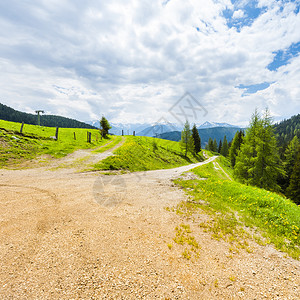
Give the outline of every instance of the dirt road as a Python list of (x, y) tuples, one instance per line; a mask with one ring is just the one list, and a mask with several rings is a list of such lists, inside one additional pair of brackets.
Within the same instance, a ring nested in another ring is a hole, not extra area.
[[(178, 214), (165, 210), (188, 198), (183, 191), (173, 185), (171, 180), (194, 165), (170, 170), (153, 171), (111, 176), (94, 173), (79, 173), (72, 169), (61, 168), (54, 170), (43, 168), (20, 170), (0, 170), (0, 257), (1, 261), (0, 282), (0, 299), (298, 299), (300, 295), (299, 289), (300, 267), (299, 262), (289, 258), (269, 246), (264, 247), (253, 244), (253, 254), (242, 250), (231, 257), (229, 253), (229, 246), (226, 242), (214, 240), (195, 223), (189, 221), (193, 235), (201, 247), (198, 258), (188, 260), (182, 257), (184, 247), (174, 243), (175, 227), (186, 222)], [(199, 215), (205, 220), (207, 216)]]

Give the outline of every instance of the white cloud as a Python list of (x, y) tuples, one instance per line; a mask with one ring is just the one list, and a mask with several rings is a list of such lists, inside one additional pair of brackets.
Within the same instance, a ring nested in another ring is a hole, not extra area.
[(241, 18), (244, 17), (244, 11), (240, 9), (235, 11), (234, 12), (232, 18), (235, 19)]
[[(300, 41), (300, 15), (295, 13), (296, 3), (286, 4), (280, 9), (278, 1), (260, 1), (258, 6), (268, 7), (251, 25), (242, 27), (239, 32), (234, 28), (229, 28), (223, 14), (224, 9), (235, 9), (229, 0), (220, 1), (172, 0), (163, 5), (164, 0), (142, 1), (138, 0), (106, 2), (92, 1), (32, 1), (21, 2), (12, 0), (6, 3), (0, 3), (0, 62), (1, 102), (21, 110), (33, 110), (43, 108), (50, 113), (61, 114), (83, 120), (93, 119), (103, 114), (115, 122), (154, 121), (168, 114), (168, 109), (188, 90), (208, 109), (207, 120), (233, 122), (237, 124), (247, 122), (254, 108), (269, 105), (273, 113), (285, 117), (294, 114), (299, 107), (299, 90), (300, 74), (298, 58), (292, 59), (289, 65), (280, 68), (274, 73), (265, 68), (274, 58), (274, 52)], [(242, 97), (243, 91), (236, 87), (240, 84), (257, 84), (263, 82), (273, 82), (270, 87), (257, 93)], [(243, 12), (244, 3), (240, 2), (232, 18), (242, 18), (247, 12)], [(287, 96), (291, 104), (286, 106)]]

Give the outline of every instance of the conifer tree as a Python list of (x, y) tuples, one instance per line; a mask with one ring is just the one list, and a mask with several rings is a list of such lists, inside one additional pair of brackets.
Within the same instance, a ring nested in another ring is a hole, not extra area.
[(253, 171), (255, 175), (253, 179), (251, 184), (255, 185), (261, 188), (269, 189), (277, 191), (281, 189), (280, 188), (277, 183), (277, 179), (279, 175), (284, 173), (280, 160), (277, 146), (277, 142), (275, 136), (272, 125), (272, 118), (271, 118), (268, 110), (266, 110), (262, 119), (257, 138), (256, 137), (257, 143), (256, 148), (257, 152), (257, 156), (255, 162)]
[(223, 141), (221, 150), (220, 154), (224, 156), (225, 157), (229, 156), (228, 155), (228, 144), (227, 139), (225, 134)]
[(221, 153), (222, 146), (222, 142), (220, 139), (218, 149), (218, 153)]
[(298, 153), (296, 158), (294, 168), (293, 166), (293, 171), (290, 178), (290, 182), (288, 187), (287, 190), (287, 195), (298, 205), (300, 205), (300, 146), (298, 149)]
[(201, 151), (201, 139), (199, 135), (199, 133), (196, 127), (196, 124), (194, 124), (192, 130), (192, 135), (194, 142), (194, 146), (195, 152), (196, 154)]
[(218, 151), (218, 145), (216, 139), (214, 139), (213, 144), (213, 150), (211, 151), (216, 152)]
[(231, 146), (229, 150), (229, 157), (231, 164), (232, 167), (236, 166), (235, 165), (236, 157), (238, 153), (243, 142), (244, 134), (242, 130), (238, 131), (237, 131), (233, 139)]
[(102, 137), (106, 138), (109, 130), (111, 127), (109, 123), (105, 117), (103, 115), (100, 121), (100, 129)]
[(236, 178), (238, 178), (241, 182), (245, 183), (249, 183), (252, 177), (254, 176), (253, 171), (254, 163), (256, 155), (256, 138), (258, 135), (258, 129), (260, 125), (260, 117), (256, 109), (253, 115), (252, 114), (251, 120), (249, 126), (246, 131), (246, 135), (243, 143), (237, 157), (236, 158), (236, 162), (234, 170), (234, 174)]
[(236, 159), (234, 171), (235, 176), (242, 182), (263, 188), (273, 190), (279, 190), (276, 180), (280, 174), (283, 174), (283, 170), (280, 163), (276, 141), (272, 126), (272, 122), (268, 111), (267, 109), (262, 119), (256, 110), (253, 115), (243, 143)]
[(287, 147), (284, 154), (285, 159), (284, 163), (284, 167), (286, 174), (286, 176), (283, 185), (283, 189), (286, 189), (289, 185), (289, 183), (295, 162), (299, 151), (299, 147), (300, 145), (299, 140), (297, 136), (294, 136), (294, 137)]
[(184, 151), (185, 155), (186, 158), (188, 152), (194, 153), (194, 141), (191, 132), (189, 124), (187, 120), (181, 133), (181, 137), (180, 146), (183, 151)]
[(209, 138), (208, 145), (208, 149), (209, 151), (213, 151), (214, 147), (213, 145), (213, 141), (212, 138)]

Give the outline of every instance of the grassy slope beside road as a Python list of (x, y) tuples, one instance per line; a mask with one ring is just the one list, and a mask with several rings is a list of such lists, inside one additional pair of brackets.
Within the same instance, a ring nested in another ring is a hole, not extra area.
[[(195, 169), (192, 171), (201, 178), (207, 178), (207, 180), (178, 180), (177, 183), (185, 188), (189, 194), (193, 196), (193, 201), (182, 205), (187, 209), (191, 211), (196, 210), (203, 210), (211, 214), (212, 220), (206, 224), (198, 224), (212, 232), (215, 238), (223, 238), (236, 244), (237, 247), (246, 247), (245, 243), (241, 241), (241, 237), (249, 237), (248, 232), (243, 229), (246, 226), (253, 229), (259, 229), (259, 234), (255, 235), (256, 240), (260, 243), (272, 243), (278, 249), (288, 253), (291, 257), (299, 259), (300, 251), (300, 208), (290, 200), (275, 193), (229, 180), (217, 164), (210, 163)], [(218, 158), (218, 162), (227, 173), (228, 169), (225, 158)]]
[[(101, 139), (100, 134), (98, 130), (77, 129), (69, 128), (59, 128), (58, 142), (50, 138), (50, 137), (55, 135), (55, 128), (47, 127), (42, 127), (24, 124), (23, 135), (19, 133), (21, 125), (20, 123), (11, 122), (0, 120), (0, 167), (5, 166), (34, 158), (39, 155), (46, 154), (50, 155), (56, 158), (62, 157), (78, 149), (86, 149), (98, 147), (116, 139), (116, 136), (111, 136), (107, 139)], [(92, 143), (87, 142), (87, 132), (92, 132)], [(74, 131), (76, 136), (76, 141), (74, 138)]]
[(139, 171), (171, 168), (185, 165), (198, 162), (204, 160), (201, 155), (194, 156), (190, 154), (185, 158), (180, 148), (179, 143), (155, 138), (143, 137), (138, 137), (128, 136), (124, 145), (115, 151), (115, 155), (104, 160), (94, 166), (94, 170), (120, 170)]

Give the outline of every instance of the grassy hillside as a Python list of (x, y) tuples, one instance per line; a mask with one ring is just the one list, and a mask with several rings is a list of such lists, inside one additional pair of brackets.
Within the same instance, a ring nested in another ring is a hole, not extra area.
[[(227, 171), (227, 166), (228, 162), (223, 158), (218, 158), (219, 165), (215, 163), (211, 163), (194, 169), (193, 172), (202, 178), (207, 178), (207, 180), (178, 180), (177, 183), (184, 187), (193, 197), (193, 201), (184, 205), (190, 211), (203, 210), (211, 214), (211, 221), (198, 225), (212, 232), (213, 237), (218, 239), (222, 238), (233, 244), (233, 248), (247, 248), (247, 238), (253, 238), (253, 232), (258, 228), (260, 233), (254, 234), (254, 238), (261, 243), (273, 243), (277, 249), (287, 252), (291, 256), (299, 259), (300, 251), (300, 208), (290, 200), (275, 193), (254, 187), (244, 185), (237, 182), (228, 180), (220, 166)], [(253, 230), (245, 230), (245, 225)]]
[[(99, 130), (91, 129), (60, 128), (57, 142), (50, 137), (55, 135), (55, 128), (47, 127), (42, 127), (24, 124), (23, 134), (19, 133), (21, 125), (22, 124), (18, 123), (0, 120), (0, 167), (17, 163), (22, 161), (31, 159), (39, 155), (46, 154), (56, 157), (62, 157), (78, 149), (84, 149), (102, 146), (116, 137), (111, 137), (101, 140)], [(92, 132), (92, 143), (87, 142), (87, 131)], [(74, 133), (75, 131), (76, 141), (74, 138)]]
[(186, 158), (180, 150), (179, 142), (175, 142), (147, 137), (137, 137), (129, 136), (123, 146), (116, 150), (116, 155), (108, 158), (102, 161), (94, 167), (97, 170), (121, 170), (138, 171), (170, 168), (185, 165), (203, 160), (202, 156), (196, 156), (190, 155)]

